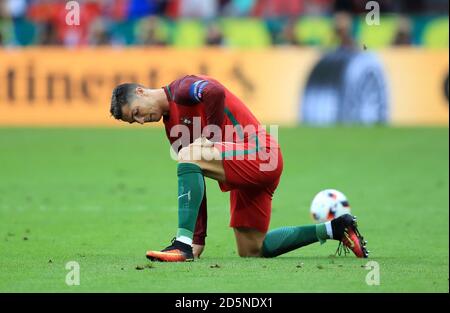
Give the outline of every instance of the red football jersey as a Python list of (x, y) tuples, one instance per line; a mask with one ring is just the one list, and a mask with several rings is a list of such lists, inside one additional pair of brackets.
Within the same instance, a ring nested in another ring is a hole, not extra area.
[[(261, 126), (259, 122), (242, 101), (219, 82), (209, 77), (189, 75), (176, 80), (164, 87), (170, 108), (168, 115), (163, 118), (167, 136), (170, 142), (177, 151), (182, 147), (186, 146), (194, 140), (203, 135), (215, 142), (221, 141), (225, 142), (252, 141), (256, 133), (260, 146), (271, 145), (276, 148), (277, 143)], [(189, 130), (189, 137), (181, 135), (182, 129)], [(213, 132), (220, 129), (220, 136)]]

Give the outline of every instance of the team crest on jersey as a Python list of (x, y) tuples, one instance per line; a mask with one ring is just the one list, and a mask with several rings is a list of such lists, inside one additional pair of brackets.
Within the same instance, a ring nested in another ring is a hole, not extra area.
[(180, 120), (183, 124), (188, 125), (192, 124), (192, 118), (190, 117), (181, 117)]

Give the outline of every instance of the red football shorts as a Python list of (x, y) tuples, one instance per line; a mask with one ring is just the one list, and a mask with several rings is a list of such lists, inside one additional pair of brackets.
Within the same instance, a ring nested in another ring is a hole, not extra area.
[(230, 191), (230, 227), (245, 227), (257, 229), (261, 232), (266, 233), (269, 227), (271, 214), (272, 200), (273, 195), (278, 185), (283, 167), (283, 161), (280, 149), (277, 144), (271, 147), (256, 147), (252, 144), (246, 143), (220, 142), (222, 143), (215, 143), (215, 147), (221, 151), (226, 180), (225, 182), (218, 182), (222, 191)]

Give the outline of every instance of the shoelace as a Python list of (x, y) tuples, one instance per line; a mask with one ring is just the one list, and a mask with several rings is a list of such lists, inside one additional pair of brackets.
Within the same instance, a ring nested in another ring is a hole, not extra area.
[(171, 245), (168, 246), (162, 250), (160, 251), (165, 251), (171, 248), (172, 248), (173, 245), (176, 239), (176, 237), (173, 237), (171, 241)]
[(335, 254), (336, 255), (341, 256), (343, 253), (345, 257), (349, 252), (350, 254), (350, 249), (342, 242), (344, 241), (340, 241), (336, 251)]
[(343, 253), (345, 257), (350, 251), (349, 247), (346, 244), (345, 246), (344, 240), (350, 240), (348, 239), (347, 227), (344, 231), (343, 239), (340, 242), (339, 240), (339, 244), (335, 253), (335, 255), (341, 256)]

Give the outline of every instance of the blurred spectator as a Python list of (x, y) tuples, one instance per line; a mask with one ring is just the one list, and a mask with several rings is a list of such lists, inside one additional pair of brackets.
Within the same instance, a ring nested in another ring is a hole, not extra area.
[(110, 37), (108, 33), (109, 28), (105, 19), (100, 17), (96, 19), (90, 24), (88, 36), (88, 40), (89, 44), (94, 46), (103, 45), (108, 45), (110, 41)]
[(129, 19), (133, 19), (147, 16), (152, 15), (162, 15), (167, 5), (167, 0), (129, 0), (128, 5), (128, 15), (127, 15)]
[(223, 44), (223, 36), (220, 27), (215, 23), (210, 23), (207, 28), (206, 43), (209, 46), (218, 46)]
[(272, 43), (275, 45), (300, 45), (300, 43), (295, 33), (296, 19), (292, 18), (291, 18), (281, 25), (282, 27), (280, 31), (272, 33)]
[[(381, 3), (385, 4), (382, 8), (382, 12), (402, 12), (406, 11), (414, 13), (417, 13), (423, 10), (424, 10), (424, 0), (417, 0), (413, 1), (403, 0), (395, 0), (397, 1), (391, 0), (388, 1), (386, 0)], [(384, 2), (388, 2), (390, 6), (387, 6)]]
[(110, 20), (115, 21), (122, 21), (127, 19), (128, 17), (128, 10), (129, 0), (103, 0), (99, 3), (101, 4), (101, 8), (102, 14), (110, 19)]
[[(354, 0), (334, 0), (334, 12), (344, 12), (356, 14), (363, 14), (368, 11), (365, 8), (368, 1)], [(387, 12), (391, 12), (395, 11), (396, 6), (405, 1), (411, 2), (415, 2), (416, 0), (413, 1), (409, 0), (376, 0), (380, 8), (381, 13)]]
[(160, 22), (158, 17), (154, 16), (150, 16), (150, 17), (143, 19), (138, 26), (138, 40), (139, 44), (145, 45), (156, 46), (160, 46), (167, 45), (163, 37), (159, 31), (160, 29)]
[[(163, 45), (172, 40), (178, 18), (199, 19), (204, 22), (204, 29), (198, 32), (206, 31), (206, 44), (211, 45), (219, 45), (224, 42), (220, 17), (259, 18), (272, 38), (273, 44), (282, 44), (297, 45), (296, 22), (303, 16), (317, 16), (330, 22), (332, 14), (339, 13), (334, 16), (335, 41), (342, 47), (350, 47), (355, 46), (351, 23), (367, 12), (365, 5), (368, 1), (354, 0), (77, 0), (81, 7), (80, 25), (66, 25), (66, 1), (58, 0), (0, 0), (0, 34), (3, 45), (27, 45), (32, 44), (55, 45), (61, 44), (71, 46), (87, 45), (128, 44)], [(382, 13), (408, 14), (431, 13), (448, 17), (448, 0), (378, 0)], [(420, 43), (421, 19), (414, 17), (409, 20), (399, 19), (399, 27), (392, 44), (397, 45), (411, 44), (413, 39)], [(330, 31), (332, 26), (323, 26)]]
[[(101, 13), (100, 2), (92, 0), (86, 0), (80, 3), (80, 25), (68, 25), (66, 22), (66, 16), (67, 12), (65, 6), (65, 2), (54, 1), (50, 0), (38, 0), (33, 2), (28, 11), (28, 15), (33, 22), (45, 24), (44, 30), (51, 33), (43, 36), (45, 40), (53, 36), (52, 32), (55, 31), (57, 36), (57, 42), (61, 42), (69, 46), (88, 44), (89, 30), (90, 25), (92, 24)], [(49, 27), (48, 22), (53, 25)], [(51, 41), (54, 42), (53, 38)]]
[[(365, 12), (365, 6), (367, 2), (368, 1), (352, 0), (335, 0), (334, 2), (334, 6), (333, 11), (337, 12), (356, 13), (360, 14)], [(386, 1), (390, 1), (388, 0), (377, 0), (378, 3), (381, 7), (381, 2)]]
[(180, 17), (189, 18), (194, 18), (209, 19), (213, 18), (217, 15), (218, 11), (218, 0), (180, 0)]
[(5, 9), (7, 14), (14, 19), (21, 18), (25, 16), (27, 8), (27, 4), (26, 0), (6, 0), (4, 1), (5, 5)]
[(94, 0), (86, 0), (80, 4), (80, 25), (68, 25), (66, 22), (66, 12), (65, 7), (59, 8), (58, 13), (56, 19), (56, 23), (58, 34), (64, 43), (66, 45), (71, 46), (84, 45), (89, 44), (89, 39), (90, 27), (96, 20), (101, 14), (101, 10), (100, 3)]
[(0, 20), (4, 19), (4, 18), (8, 17), (8, 15), (6, 11), (6, 7), (5, 2), (0, 1)]
[(251, 13), (252, 9), (255, 5), (256, 0), (228, 0), (224, 1), (220, 1), (221, 13), (222, 14), (226, 16), (249, 16)]
[(337, 12), (334, 17), (334, 22), (335, 34), (338, 46), (341, 48), (352, 49), (356, 47), (354, 40), (352, 36), (352, 17), (349, 13), (343, 12)]
[(303, 9), (303, 1), (299, 0), (260, 0), (257, 1), (253, 11), (256, 16), (264, 17), (268, 18), (269, 17), (276, 17), (299, 16)]
[(423, 7), (424, 6), (423, 10), (428, 11), (426, 12), (437, 14), (445, 12), (448, 14), (449, 8), (449, 1), (447, 0), (426, 0), (428, 1), (424, 1)]
[(398, 21), (398, 26), (397, 33), (394, 40), (393, 45), (408, 45), (412, 44), (412, 27), (410, 19), (409, 19), (405, 17), (400, 17)]
[(28, 8), (27, 13), (28, 18), (32, 21), (36, 23), (54, 22), (57, 14), (57, 10), (61, 8), (64, 9), (66, 8), (57, 5), (54, 1), (48, 0), (36, 0), (31, 3)]
[(231, 15), (227, 13), (229, 10), (230, 5), (232, 1), (233, 0), (217, 0), (218, 6), (218, 15), (220, 16), (222, 16)]
[(41, 24), (41, 28), (39, 34), (38, 40), (37, 42), (43, 45), (59, 45), (62, 43), (59, 39), (57, 33), (56, 28), (54, 24), (50, 22), (46, 22)]
[(177, 19), (179, 17), (180, 5), (181, 0), (168, 0), (167, 4), (166, 5), (164, 13), (166, 17), (173, 19)]
[(4, 44), (3, 31), (4, 33), (4, 26), (3, 26), (5, 22), (4, 20), (6, 19), (7, 15), (5, 11), (4, 4), (5, 3), (0, 2), (0, 46), (3, 46)]
[(5, 2), (0, 2), (0, 47), (5, 45), (5, 46), (9, 43), (8, 40), (7, 35), (10, 31), (9, 27), (8, 26), (10, 17), (9, 19), (9, 14), (6, 9)]
[(332, 12), (334, 1), (332, 0), (305, 0), (304, 3), (304, 7), (302, 13), (302, 14), (311, 15), (320, 15), (329, 14)]
[(415, 1), (407, 0), (381, 0), (382, 8), (382, 12), (390, 12), (401, 13), (418, 14), (426, 12), (429, 14), (441, 14), (446, 11), (448, 15), (449, 5), (449, 0), (413, 0)]
[(109, 19), (113, 21), (121, 21), (127, 19), (128, 10), (127, 10), (129, 2), (129, 0), (99, 0), (99, 2), (101, 10), (101, 14)]

